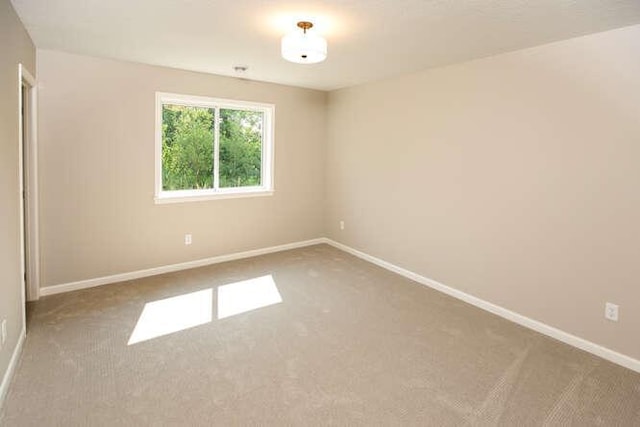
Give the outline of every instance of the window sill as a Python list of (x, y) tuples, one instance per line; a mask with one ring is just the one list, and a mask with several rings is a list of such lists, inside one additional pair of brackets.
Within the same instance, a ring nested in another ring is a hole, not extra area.
[(167, 204), (193, 202), (217, 200), (224, 199), (241, 198), (264, 197), (273, 195), (273, 190), (255, 189), (239, 190), (224, 192), (189, 191), (183, 191), (165, 192), (155, 196), (155, 204)]

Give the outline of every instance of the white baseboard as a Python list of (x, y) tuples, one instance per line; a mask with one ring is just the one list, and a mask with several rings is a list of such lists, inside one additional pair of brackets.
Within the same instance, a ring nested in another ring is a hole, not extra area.
[[(518, 324), (600, 357), (607, 360), (640, 373), (640, 360), (630, 357), (525, 316), (418, 274), (340, 243), (327, 238), (319, 238), (310, 240), (236, 253), (148, 269), (85, 280), (41, 288), (40, 295), (45, 296), (119, 282), (209, 265), (246, 258), (324, 243), (328, 244), (388, 270), (504, 318)], [(1, 392), (4, 391), (5, 384), (3, 380)]]
[(330, 239), (321, 239), (325, 243), (393, 272), (446, 294), (523, 326), (575, 347), (593, 354), (614, 363), (640, 373), (640, 360), (635, 359), (548, 325), (461, 291), (453, 288), (370, 255)]
[(22, 329), (17, 343), (15, 347), (11, 358), (9, 364), (0, 384), (0, 409), (3, 407), (4, 401), (7, 395), (10, 384), (13, 377), (18, 364), (24, 343), (25, 337), (25, 331), (26, 330)]
[(114, 283), (183, 270), (236, 260), (272, 253), (309, 246), (326, 242), (325, 238), (319, 238), (310, 240), (297, 242), (225, 255), (191, 261), (130, 272), (62, 284), (44, 287), (40, 289), (40, 296), (52, 295)]

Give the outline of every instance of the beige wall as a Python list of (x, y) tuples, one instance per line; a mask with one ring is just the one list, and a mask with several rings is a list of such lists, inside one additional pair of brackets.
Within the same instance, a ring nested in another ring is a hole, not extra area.
[[(640, 203), (638, 159), (640, 155), (640, 25), (332, 92), (327, 103), (323, 92), (39, 50), (42, 286), (48, 286), (328, 235), (336, 240), (489, 301), (633, 357), (640, 358), (640, 287), (635, 283), (639, 274)], [(276, 193), (273, 197), (162, 205), (153, 203), (154, 91), (163, 91), (276, 103)], [(605, 300), (621, 304), (621, 320), (615, 324), (602, 318)], [(182, 235), (188, 232), (194, 235), (194, 245), (185, 248)], [(338, 229), (340, 219), (347, 223), (344, 232)]]
[[(327, 197), (326, 231), (331, 238), (458, 289), (628, 355), (640, 359), (640, 77), (640, 25), (332, 92), (328, 100)], [(620, 304), (620, 322), (612, 323), (603, 318), (605, 300)], [(338, 221), (345, 220), (346, 230), (339, 231)]]
[(18, 64), (23, 63), (31, 73), (35, 75), (35, 49), (29, 37), (8, 0), (0, 0), (0, 182), (0, 320), (7, 319), (8, 338), (6, 343), (0, 352), (0, 381), (4, 377), (9, 361), (17, 343), (22, 326), (23, 309), (22, 302), (22, 288), (20, 276), (20, 226), (18, 141), (18, 113), (19, 97)]
[[(323, 236), (324, 172), (326, 94), (322, 92), (123, 62), (86, 57), (51, 51), (38, 50), (40, 163), (42, 287), (54, 285), (315, 238)], [(155, 91), (227, 98), (275, 104), (275, 194), (270, 197), (246, 198), (159, 205), (154, 204), (154, 155)], [(184, 233), (193, 234), (193, 245), (184, 246)]]

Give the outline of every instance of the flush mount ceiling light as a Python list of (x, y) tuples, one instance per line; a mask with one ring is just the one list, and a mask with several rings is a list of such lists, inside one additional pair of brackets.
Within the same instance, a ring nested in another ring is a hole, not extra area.
[(303, 31), (296, 31), (284, 36), (281, 42), (281, 53), (284, 59), (294, 63), (307, 64), (319, 63), (325, 60), (327, 56), (327, 40), (310, 30), (313, 26), (312, 22), (302, 21), (296, 24)]

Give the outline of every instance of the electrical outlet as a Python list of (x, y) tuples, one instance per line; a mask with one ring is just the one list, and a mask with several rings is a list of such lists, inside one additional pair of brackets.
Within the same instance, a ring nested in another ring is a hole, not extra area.
[(3, 319), (1, 325), (0, 330), (1, 328), (0, 335), (0, 342), (3, 347), (5, 343), (7, 336), (7, 320), (5, 319)]
[(185, 234), (185, 238), (184, 241), (185, 245), (191, 245), (192, 243), (192, 235), (190, 234)]
[(618, 321), (619, 313), (619, 306), (615, 304), (607, 302), (605, 305), (605, 318), (612, 321)]
[(344, 230), (345, 228), (345, 222), (343, 221), (341, 221), (339, 222), (340, 230)]

